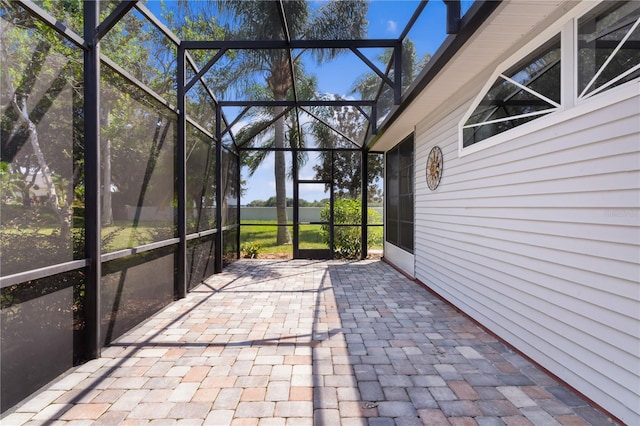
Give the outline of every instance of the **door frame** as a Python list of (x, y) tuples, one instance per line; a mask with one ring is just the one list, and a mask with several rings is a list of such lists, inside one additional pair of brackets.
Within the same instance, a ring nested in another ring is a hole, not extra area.
[[(293, 258), (298, 259), (333, 260), (334, 246), (334, 196), (333, 179), (329, 180), (303, 180), (299, 179), (297, 163), (297, 150), (294, 150), (293, 161), (294, 161), (293, 204), (293, 236), (292, 240), (293, 246)], [(330, 214), (329, 221), (318, 221), (300, 222), (299, 187), (305, 184), (329, 185), (329, 204)], [(300, 241), (299, 235), (300, 231), (300, 225), (329, 225), (329, 248), (325, 249), (302, 249), (299, 247)], [(331, 176), (333, 176), (333, 150), (326, 150), (331, 152)]]

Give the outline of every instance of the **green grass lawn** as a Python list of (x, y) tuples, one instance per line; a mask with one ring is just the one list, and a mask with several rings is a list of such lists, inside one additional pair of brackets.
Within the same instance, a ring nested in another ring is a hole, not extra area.
[[(254, 226), (242, 224), (240, 238), (241, 245), (245, 243), (257, 243), (260, 247), (259, 254), (292, 254), (293, 248), (292, 244), (286, 245), (276, 245), (277, 226), (274, 221), (252, 221), (247, 223), (255, 224), (260, 226)], [(300, 248), (311, 249), (318, 249), (329, 248), (323, 241), (320, 225), (300, 225)], [(377, 250), (382, 249), (383, 244), (382, 239), (382, 228), (378, 227), (370, 227), (370, 232), (378, 232), (381, 236), (368, 248)], [(293, 225), (288, 228), (293, 237)]]
[[(145, 226), (140, 225), (134, 229), (128, 221), (122, 224), (118, 224), (102, 227), (102, 249), (105, 253), (138, 246), (171, 238), (175, 237), (173, 227), (166, 226), (150, 225)], [(59, 228), (50, 226), (44, 226), (32, 229), (26, 228), (19, 229), (7, 227), (2, 227), (2, 233), (9, 235), (23, 235), (26, 239), (31, 235), (50, 236), (55, 233), (59, 233)], [(76, 237), (82, 238), (82, 228), (74, 228), (73, 232)]]
[[(292, 254), (293, 248), (292, 244), (284, 245), (276, 245), (277, 227), (274, 221), (251, 221), (252, 224), (259, 224), (259, 226), (242, 225), (240, 236), (241, 245), (245, 243), (257, 243), (260, 247), (259, 253), (264, 254), (284, 254), (282, 253)], [(309, 248), (317, 249), (328, 248), (323, 241), (319, 225), (301, 225), (300, 232), (301, 248)], [(293, 226), (289, 226), (289, 232), (293, 238)]]
[(125, 222), (121, 227), (117, 224), (110, 226), (102, 226), (102, 250), (105, 252), (111, 252), (127, 248), (130, 248), (154, 242), (172, 238), (174, 237), (174, 227), (153, 225), (138, 225), (135, 229), (130, 222)]
[[(102, 227), (102, 250), (106, 253), (134, 247), (175, 237), (173, 227), (156, 224), (146, 224), (133, 228), (130, 222), (124, 222)], [(277, 226), (274, 221), (251, 221), (250, 223), (260, 226), (253, 226), (244, 224), (241, 228), (240, 239), (241, 245), (245, 243), (256, 243), (260, 246), (259, 253), (268, 255), (285, 254), (291, 255), (293, 251), (293, 245), (276, 245)], [(300, 225), (300, 248), (309, 249), (323, 249), (328, 247), (323, 241), (321, 225)], [(57, 229), (52, 227), (42, 227), (32, 231), (42, 235), (50, 235)], [(372, 246), (370, 245), (370, 249), (382, 249), (382, 243), (381, 239)], [(21, 233), (26, 232), (13, 229), (3, 229), (2, 232), (9, 233)], [(293, 237), (293, 226), (289, 226), (289, 231)]]

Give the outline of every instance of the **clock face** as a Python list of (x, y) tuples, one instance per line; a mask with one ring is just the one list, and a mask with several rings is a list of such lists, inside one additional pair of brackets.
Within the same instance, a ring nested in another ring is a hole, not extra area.
[(427, 182), (429, 189), (434, 190), (439, 186), (442, 177), (443, 167), (443, 155), (441, 150), (438, 146), (434, 146), (431, 150), (428, 156), (426, 168), (426, 174)]

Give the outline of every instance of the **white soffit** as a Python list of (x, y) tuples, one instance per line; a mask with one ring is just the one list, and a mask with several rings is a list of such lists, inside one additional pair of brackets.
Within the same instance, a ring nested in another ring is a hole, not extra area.
[[(553, 0), (503, 0), (503, 2), (467, 42), (442, 69), (438, 74), (376, 141), (371, 150), (385, 151), (391, 148), (412, 132), (417, 124), (430, 117), (436, 118), (454, 109), (478, 93), (465, 93), (462, 89), (471, 83), (474, 91), (483, 85), (490, 76), (496, 65), (506, 59), (525, 43), (533, 38), (548, 26), (577, 5), (580, 1)], [(479, 78), (483, 80), (474, 81)]]

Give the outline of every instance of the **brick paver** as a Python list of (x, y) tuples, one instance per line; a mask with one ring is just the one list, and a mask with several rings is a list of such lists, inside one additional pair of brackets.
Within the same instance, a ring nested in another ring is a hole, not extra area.
[(114, 425), (162, 424), (207, 425), (344, 425), (604, 425), (612, 422), (604, 415), (437, 298), (381, 261), (287, 261), (241, 260), (232, 265), (125, 336), (101, 353), (103, 357), (80, 366), (19, 406), (1, 420), (2, 425), (79, 424)]

